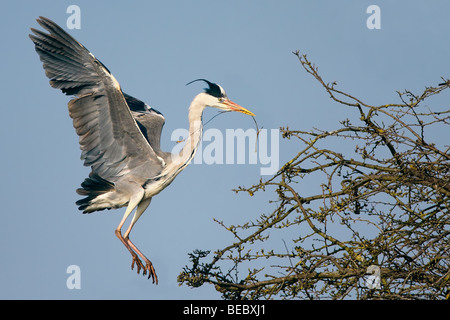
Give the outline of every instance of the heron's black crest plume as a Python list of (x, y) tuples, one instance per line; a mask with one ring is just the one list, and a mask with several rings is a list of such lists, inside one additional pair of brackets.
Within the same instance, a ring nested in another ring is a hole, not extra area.
[(185, 84), (187, 85), (191, 84), (191, 83), (199, 81), (203, 81), (207, 83), (209, 87), (210, 88), (205, 88), (205, 92), (211, 95), (212, 96), (219, 98), (226, 98), (226, 94), (220, 86), (205, 79), (197, 79)]

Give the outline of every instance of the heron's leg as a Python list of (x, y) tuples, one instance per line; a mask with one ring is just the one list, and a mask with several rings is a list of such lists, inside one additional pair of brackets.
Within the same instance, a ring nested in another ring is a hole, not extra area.
[(129, 238), (129, 235), (134, 225), (149, 205), (151, 201), (151, 198), (145, 199), (140, 202), (138, 206), (131, 222), (127, 230), (124, 235), (124, 237), (131, 248), (135, 252), (143, 259), (146, 263), (143, 274), (145, 275), (148, 270), (148, 278), (153, 277), (153, 282), (157, 284), (158, 282), (157, 276), (153, 265), (149, 259), (133, 244)]
[(144, 194), (144, 193), (143, 189), (141, 192), (137, 192), (130, 200), (126, 210), (122, 219), (115, 231), (116, 235), (119, 239), (129, 251), (133, 258), (132, 264), (132, 268), (133, 270), (135, 261), (138, 269), (138, 273), (139, 273), (141, 268), (145, 270), (144, 266), (138, 257), (138, 256), (133, 250), (127, 242), (126, 237), (123, 237), (121, 233), (121, 229), (126, 220), (131, 213), (138, 205), (140, 201), (141, 201)]
[[(133, 257), (133, 261), (132, 270), (134, 266), (134, 262), (138, 259), (137, 255), (133, 250), (128, 244), (125, 238), (123, 237), (121, 233), (121, 229), (129, 214), (124, 214), (124, 216), (122, 220), (118, 226), (115, 231), (115, 234), (118, 238), (128, 250)], [(142, 262), (141, 264), (137, 263), (139, 273), (140, 268), (143, 267)]]
[(150, 203), (152, 198), (148, 198), (141, 201), (138, 205), (135, 213), (129, 226), (124, 235), (124, 238), (128, 238), (132, 228), (133, 228), (134, 225), (143, 213), (148, 207)]

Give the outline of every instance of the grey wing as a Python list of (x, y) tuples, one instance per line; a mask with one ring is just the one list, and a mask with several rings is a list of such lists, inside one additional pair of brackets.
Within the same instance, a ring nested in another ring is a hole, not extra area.
[(147, 140), (150, 145), (157, 155), (161, 157), (165, 157), (166, 153), (161, 150), (160, 145), (161, 132), (165, 122), (164, 116), (157, 110), (151, 107), (142, 101), (127, 94), (124, 91), (123, 94), (134, 118), (137, 123), (139, 128), (144, 136)]
[(70, 115), (79, 138), (84, 165), (92, 167), (92, 172), (103, 178), (113, 182), (125, 174), (131, 173), (148, 179), (160, 173), (162, 167), (162, 162), (143, 135), (132, 115), (118, 82), (105, 66), (97, 59), (82, 45), (52, 21), (41, 16), (37, 21), (49, 34), (32, 28), (34, 35), (29, 36), (34, 43), (52, 87), (61, 89), (64, 93), (77, 96), (68, 103)]

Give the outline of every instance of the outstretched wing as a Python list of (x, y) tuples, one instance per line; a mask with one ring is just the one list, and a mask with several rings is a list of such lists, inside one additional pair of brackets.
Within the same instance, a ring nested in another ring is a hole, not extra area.
[(146, 139), (134, 119), (118, 82), (105, 66), (97, 59), (82, 45), (51, 20), (41, 16), (37, 21), (49, 34), (32, 28), (34, 35), (30, 34), (30, 38), (34, 42), (36, 51), (39, 55), (51, 86), (60, 89), (66, 94), (77, 96), (68, 103), (70, 115), (79, 138), (84, 165), (92, 167), (92, 171), (103, 178), (114, 182), (121, 176), (128, 173), (145, 178), (150, 178), (156, 175), (161, 171), (163, 163)]

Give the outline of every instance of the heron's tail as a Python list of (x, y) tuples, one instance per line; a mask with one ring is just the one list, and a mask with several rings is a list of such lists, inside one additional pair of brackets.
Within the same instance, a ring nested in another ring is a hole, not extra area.
[(82, 188), (77, 189), (76, 191), (79, 195), (83, 195), (88, 196), (80, 200), (75, 203), (79, 206), (79, 210), (83, 210), (83, 213), (92, 213), (90, 212), (106, 209), (106, 207), (101, 208), (95, 207), (90, 207), (94, 199), (101, 195), (114, 190), (115, 188), (114, 183), (111, 182), (104, 179), (95, 173), (91, 172), (89, 175), (89, 177), (84, 180), (81, 185)]

